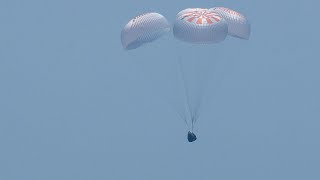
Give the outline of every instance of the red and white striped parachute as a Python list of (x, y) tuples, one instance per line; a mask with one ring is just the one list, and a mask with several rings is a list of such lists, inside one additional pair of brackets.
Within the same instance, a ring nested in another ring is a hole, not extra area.
[(222, 41), (226, 38), (228, 30), (227, 23), (218, 13), (211, 11), (207, 9), (197, 8), (189, 8), (179, 12), (176, 17), (176, 20), (173, 27), (173, 32), (175, 37), (180, 40), (192, 43), (217, 43)]
[(249, 39), (250, 33), (250, 24), (246, 18), (245, 16), (240, 13), (235, 11), (228, 8), (222, 7), (213, 7), (215, 8), (211, 8), (210, 10), (216, 13), (217, 13), (225, 19), (228, 24), (228, 33), (229, 35), (243, 39)]
[(146, 43), (152, 42), (153, 41), (157, 39), (166, 33), (170, 31), (170, 25), (166, 18), (160, 14), (153, 12), (149, 13), (147, 13), (137, 16), (130, 20), (127, 24), (123, 29), (121, 33), (121, 39), (123, 47), (125, 50), (135, 49)]

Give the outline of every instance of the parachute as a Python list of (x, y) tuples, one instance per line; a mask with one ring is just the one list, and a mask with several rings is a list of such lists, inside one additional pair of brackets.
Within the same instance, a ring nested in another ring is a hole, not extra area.
[(174, 24), (173, 29), (174, 36), (178, 39), (186, 42), (203, 44), (216, 43), (223, 41), (227, 35), (228, 29), (226, 21), (217, 13), (211, 11), (207, 9), (197, 8), (189, 8), (179, 12), (176, 17), (176, 20)]
[(222, 7), (215, 7), (210, 9), (210, 11), (212, 11), (219, 14), (219, 15), (225, 19), (228, 25), (228, 34), (235, 37), (248, 40), (250, 35), (250, 24), (246, 18), (245, 16), (240, 13), (235, 11), (228, 8)]
[(124, 49), (128, 50), (135, 49), (143, 45), (143, 44), (151, 42), (161, 37), (162, 36), (166, 33), (170, 31), (170, 25), (166, 18), (160, 14), (153, 12), (149, 13), (145, 13), (135, 17), (128, 22), (122, 30), (121, 35), (121, 41)]
[[(208, 9), (200, 8), (189, 8), (181, 11), (176, 15), (176, 19), (173, 26), (173, 33), (175, 38), (185, 42), (191, 43), (202, 44), (207, 44), (218, 43), (224, 41), (228, 33), (228, 25), (224, 18), (219, 14), (215, 12)], [(191, 93), (187, 81), (189, 80), (185, 76), (185, 72), (182, 66), (182, 61), (178, 60), (179, 64), (183, 83), (184, 81), (184, 86), (187, 105), (190, 116), (184, 120), (189, 128), (188, 137), (188, 141), (191, 142), (195, 141), (197, 139), (194, 133), (194, 127), (195, 123), (199, 117), (199, 108), (201, 104), (201, 100), (203, 95), (202, 93), (198, 91), (197, 94)], [(199, 87), (203, 88), (204, 84)], [(193, 99), (193, 101), (190, 100)]]
[[(227, 35), (229, 35), (243, 39), (249, 39), (250, 33), (250, 24), (246, 18), (241, 14), (228, 8), (220, 7), (215, 7), (210, 9), (198, 8), (188, 8), (181, 11), (177, 14), (173, 27), (173, 34), (176, 39), (189, 43), (206, 44), (218, 43), (224, 41)], [(125, 50), (135, 49), (147, 43), (152, 42), (170, 31), (170, 25), (166, 18), (160, 14), (153, 12), (137, 16), (128, 22), (121, 32), (121, 39), (122, 45)], [(177, 112), (180, 118), (184, 120), (189, 129), (187, 137), (188, 141), (193, 143), (197, 138), (194, 132), (194, 125), (199, 117), (199, 110), (203, 94), (198, 92), (194, 93), (195, 94), (190, 93), (185, 72), (183, 68), (181, 60), (177, 59), (182, 79), (185, 92), (184, 91), (186, 101), (185, 106), (187, 111), (184, 111), (184, 114), (178, 111)], [(198, 78), (196, 82), (204, 82), (208, 80), (208, 78), (202, 78), (205, 80)], [(204, 83), (201, 85), (192, 87), (203, 88)], [(199, 77), (199, 73), (194, 74)], [(186, 116), (189, 111), (190, 115)], [(191, 101), (192, 97), (194, 101)]]

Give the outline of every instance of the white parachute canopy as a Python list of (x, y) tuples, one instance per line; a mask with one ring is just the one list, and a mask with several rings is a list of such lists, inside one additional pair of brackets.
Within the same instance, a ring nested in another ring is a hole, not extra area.
[(174, 36), (178, 39), (186, 42), (195, 43), (205, 44), (210, 43), (217, 43), (222, 41), (226, 38), (228, 31), (227, 23), (218, 13), (211, 11), (207, 9), (197, 8), (189, 8), (179, 12), (176, 17), (175, 24), (174, 22), (173, 30)]
[(250, 24), (248, 21), (245, 16), (240, 13), (235, 11), (228, 8), (222, 7), (213, 7), (215, 8), (211, 8), (210, 10), (219, 14), (220, 15), (227, 21), (228, 25), (228, 34), (235, 37), (248, 40), (250, 35)]
[(153, 12), (149, 13), (145, 13), (135, 17), (128, 22), (122, 30), (121, 35), (121, 39), (123, 47), (125, 50), (135, 49), (146, 43), (152, 42), (153, 41), (157, 39), (166, 33), (170, 31), (170, 25), (166, 18), (160, 14)]

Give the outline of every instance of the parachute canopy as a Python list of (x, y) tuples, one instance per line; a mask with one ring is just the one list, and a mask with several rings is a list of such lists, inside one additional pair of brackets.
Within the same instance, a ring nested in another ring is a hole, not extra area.
[(153, 41), (157, 39), (166, 33), (170, 31), (170, 25), (166, 18), (160, 14), (153, 12), (149, 13), (147, 13), (137, 16), (130, 20), (122, 30), (121, 35), (121, 39), (123, 47), (125, 50), (135, 49), (146, 43), (152, 42)]
[(225, 19), (228, 24), (228, 34), (235, 37), (242, 39), (249, 39), (250, 33), (250, 24), (244, 15), (241, 14), (235, 11), (228, 8), (222, 7), (213, 7), (215, 8), (211, 8), (210, 10), (217, 13)]
[(217, 13), (207, 9), (197, 8), (189, 8), (179, 12), (176, 17), (173, 29), (174, 36), (178, 39), (186, 42), (195, 43), (200, 43), (204, 44), (209, 43), (217, 43), (222, 41), (227, 37), (228, 29), (226, 21)]

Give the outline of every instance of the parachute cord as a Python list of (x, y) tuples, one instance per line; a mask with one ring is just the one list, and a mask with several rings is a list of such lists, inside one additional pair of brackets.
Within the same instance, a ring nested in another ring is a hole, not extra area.
[(187, 121), (185, 116), (182, 116), (182, 114), (178, 112), (176, 113), (179, 115), (180, 119), (182, 119), (188, 127), (189, 129), (189, 125)]
[[(181, 58), (178, 58), (178, 64), (182, 79), (183, 83), (183, 86), (185, 91), (185, 95), (187, 103), (187, 107), (190, 114), (191, 118), (193, 117), (193, 113), (192, 112), (189, 98), (188, 93), (189, 95), (186, 82), (182, 67), (182, 65)], [(192, 130), (193, 128), (193, 122), (191, 122)]]
[(192, 125), (191, 130), (192, 128), (191, 132), (193, 133), (194, 126), (194, 122), (192, 118)]
[[(194, 122), (195, 124), (198, 119), (200, 115), (199, 111), (200, 111), (203, 101), (203, 99), (206, 93), (207, 93), (206, 89), (207, 90), (209, 84), (209, 80), (211, 76), (209, 76), (209, 75), (211, 71), (207, 70), (204, 72), (206, 72), (204, 77), (205, 77), (203, 84), (203, 89), (202, 87), (203, 91), (200, 94), (199, 101), (196, 105), (194, 109)], [(216, 65), (216, 61), (214, 61), (214, 70), (212, 71), (215, 71), (217, 67)]]
[[(177, 117), (184, 121), (188, 129), (190, 129), (190, 126), (187, 120), (185, 112), (183, 113), (181, 112), (170, 103), (169, 101), (165, 101), (164, 98), (160, 98), (160, 100), (167, 104), (169, 107), (170, 105), (172, 109), (171, 110), (177, 114), (175, 115), (179, 116)], [(148, 80), (152, 82), (153, 82), (155, 81), (151, 80), (149, 76), (146, 76), (147, 73), (143, 71), (139, 71), (142, 72), (145, 78), (147, 78), (144, 80)], [(138, 69), (140, 68), (136, 67), (134, 68)], [(152, 88), (154, 86), (148, 86)], [(153, 90), (155, 89), (151, 89), (149, 90)], [(135, 67), (135, 64), (134, 65)]]
[[(193, 119), (194, 117), (193, 122), (196, 123), (199, 117), (199, 108), (195, 110), (194, 116)], [(200, 107), (201, 103), (200, 105), (197, 107)]]
[(194, 128), (196, 121), (195, 117), (193, 117), (192, 120), (192, 132), (194, 132)]
[[(189, 128), (189, 125), (186, 119), (186, 117), (184, 113), (182, 113), (178, 110), (167, 101), (164, 102), (173, 108), (170, 110), (174, 111), (179, 118), (184, 121), (188, 128)], [(161, 100), (163, 100), (162, 98)]]
[(189, 125), (187, 121), (185, 116), (182, 116), (182, 114), (176, 111), (176, 113), (177, 113), (179, 118), (184, 121), (187, 127), (189, 128)]

